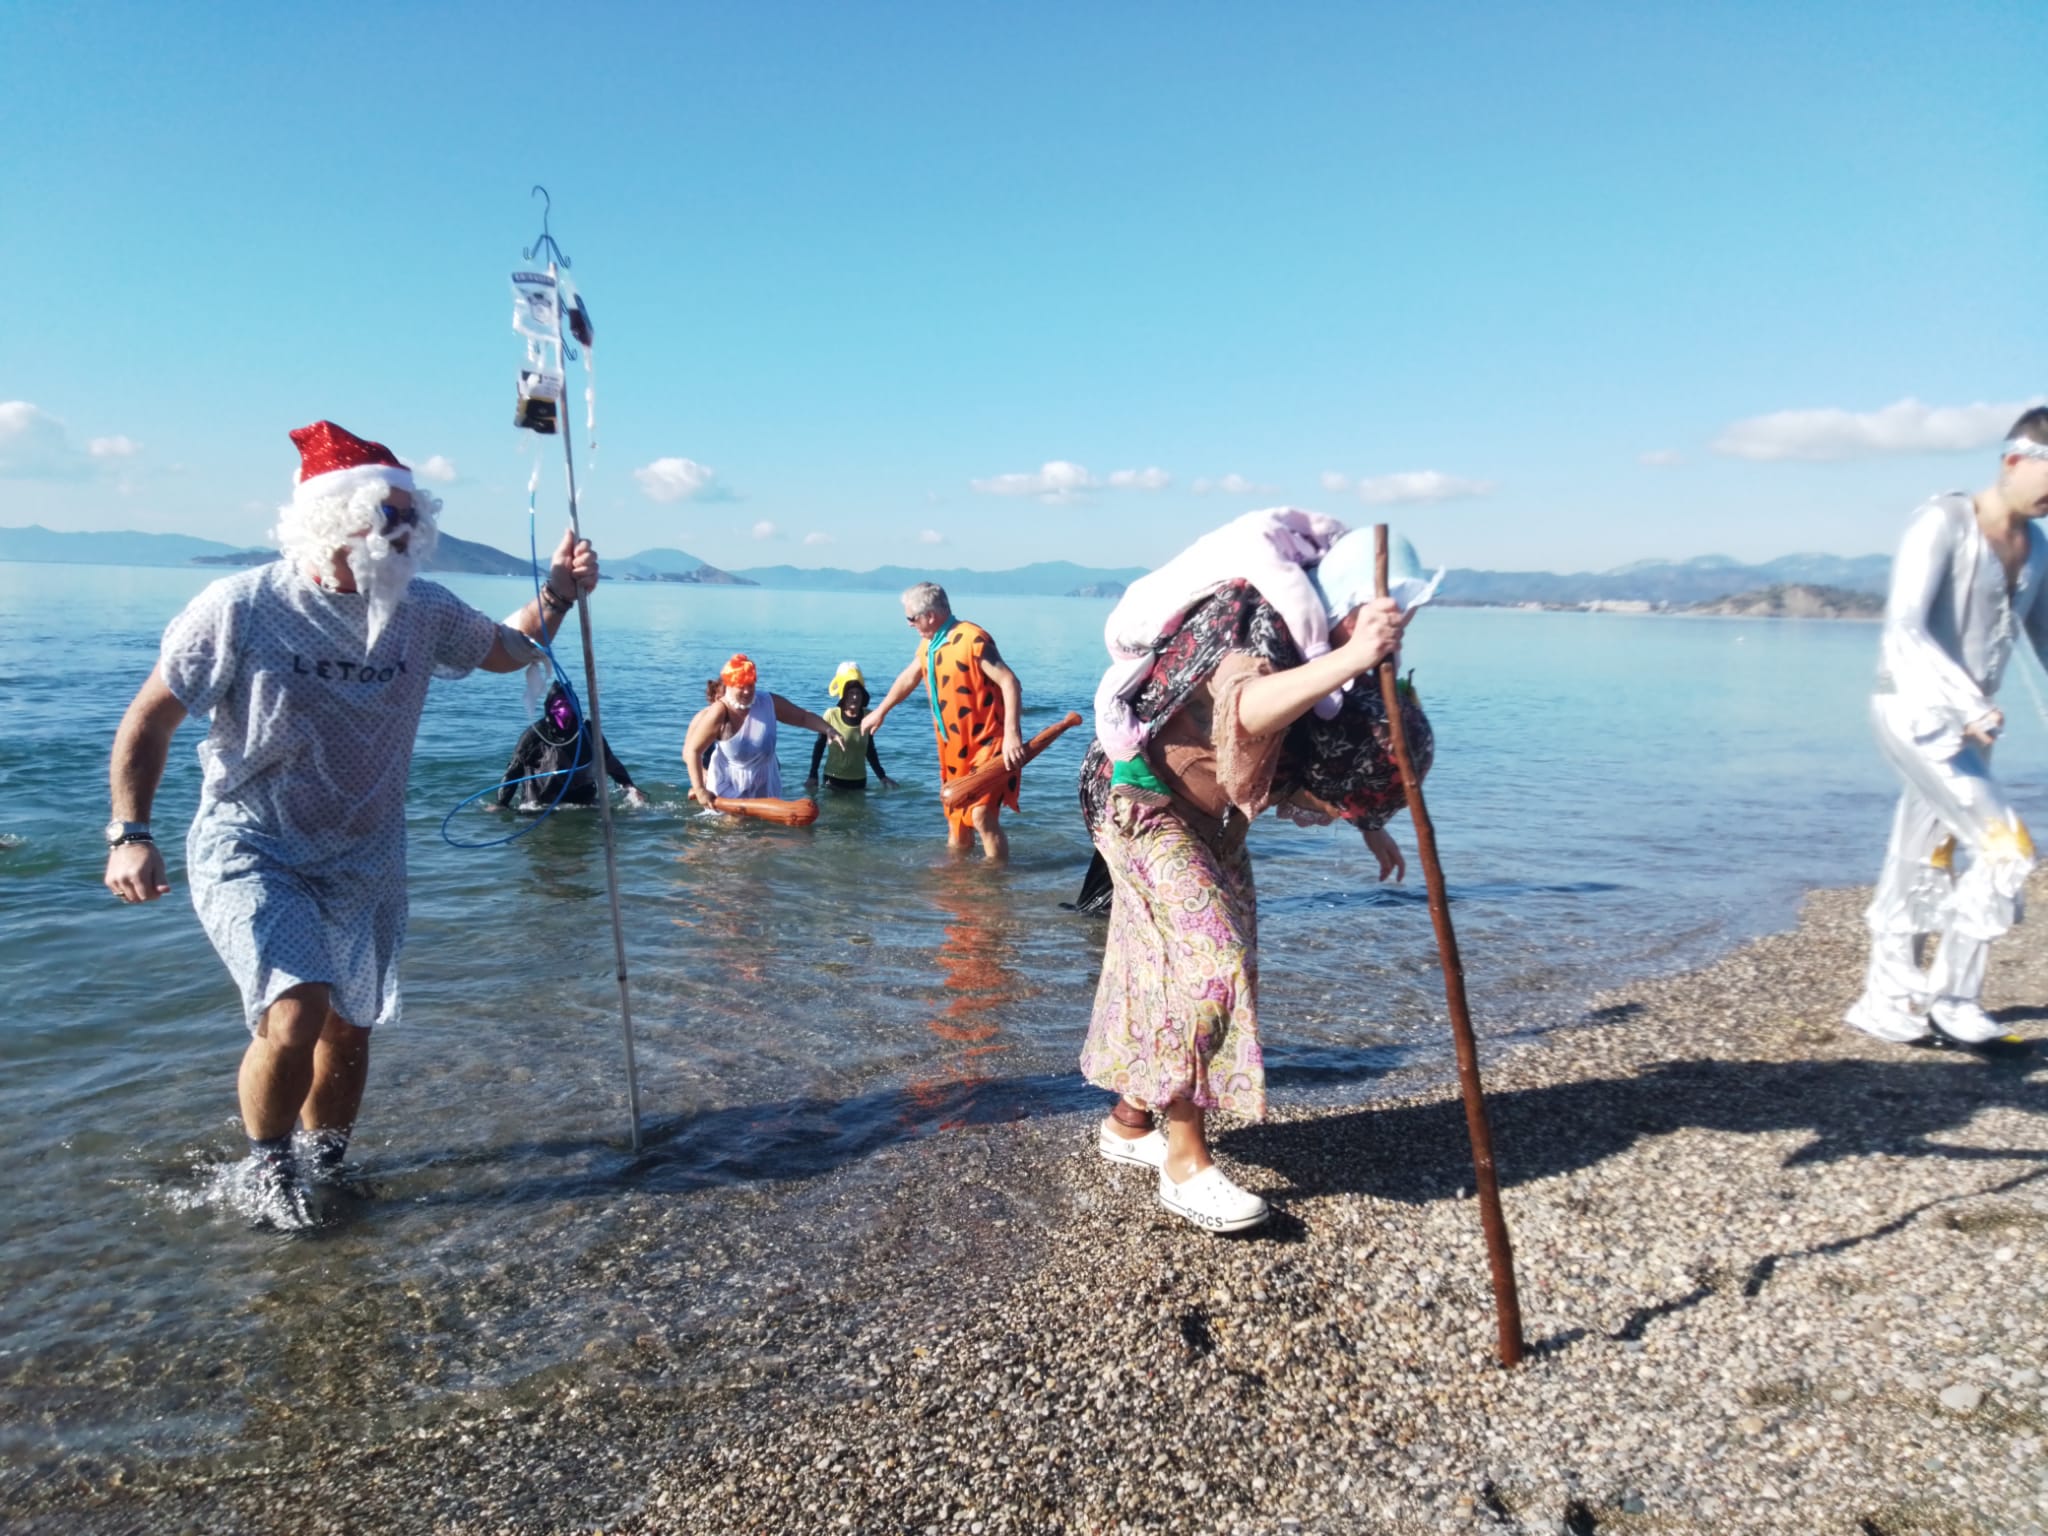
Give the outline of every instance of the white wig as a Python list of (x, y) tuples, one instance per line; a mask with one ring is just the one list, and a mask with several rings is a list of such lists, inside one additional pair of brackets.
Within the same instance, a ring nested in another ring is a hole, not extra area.
[[(390, 480), (374, 478), (330, 490), (316, 483), (298, 486), (291, 502), (279, 509), (279, 521), (271, 533), (285, 558), (324, 572), (334, 554), (348, 550), (351, 569), (356, 567), (355, 550), (376, 558), (391, 552), (391, 540), (385, 535), (382, 505), (394, 488)], [(410, 535), (406, 552), (419, 566), (429, 562), (438, 542), (437, 516), (442, 503), (426, 491), (410, 487), (418, 524), (404, 526), (400, 533)]]
[[(334, 555), (341, 552), (367, 605), (366, 647), (372, 651), (403, 598), (415, 572), (428, 562), (438, 543), (438, 499), (422, 491), (355, 471), (340, 485), (332, 474), (296, 488), (292, 502), (279, 510), (279, 522), (273, 534), (285, 559), (324, 576)], [(382, 507), (394, 488), (410, 489), (416, 519), (387, 532)]]

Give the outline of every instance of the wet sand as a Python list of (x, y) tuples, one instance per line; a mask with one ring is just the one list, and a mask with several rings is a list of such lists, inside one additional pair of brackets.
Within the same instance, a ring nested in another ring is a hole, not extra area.
[(1996, 951), (1987, 999), (2027, 1042), (1984, 1054), (1886, 1046), (1836, 1024), (1861, 972), (1860, 892), (1812, 896), (1796, 932), (1754, 942), (1710, 968), (1597, 997), (1583, 1024), (1488, 1059), (1487, 1084), (1532, 1357), (1514, 1373), (1493, 1366), (1494, 1325), (1460, 1106), (1449, 1084), (1389, 1079), (1369, 1107), (1288, 1111), (1218, 1137), (1225, 1164), (1282, 1210), (1264, 1231), (1219, 1240), (1161, 1212), (1146, 1174), (1096, 1159), (1091, 1116), (1067, 1115), (962, 1130), (885, 1152), (887, 1179), (833, 1172), (698, 1203), (675, 1195), (618, 1195), (611, 1255), (516, 1302), (602, 1319), (577, 1367), (412, 1411), (326, 1413), (347, 1398), (347, 1309), (307, 1336), (304, 1403), (255, 1418), (219, 1456), (148, 1462), (110, 1455), (6, 1472), (10, 1529), (27, 1532), (1312, 1531), (2028, 1532), (2048, 1528), (2048, 956), (2025, 928)]

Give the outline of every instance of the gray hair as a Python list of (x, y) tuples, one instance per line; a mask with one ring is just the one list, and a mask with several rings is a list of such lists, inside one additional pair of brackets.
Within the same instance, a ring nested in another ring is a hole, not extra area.
[(914, 618), (929, 612), (936, 612), (942, 615), (950, 615), (950, 604), (945, 590), (936, 583), (925, 581), (912, 586), (903, 592), (901, 600), (907, 614)]

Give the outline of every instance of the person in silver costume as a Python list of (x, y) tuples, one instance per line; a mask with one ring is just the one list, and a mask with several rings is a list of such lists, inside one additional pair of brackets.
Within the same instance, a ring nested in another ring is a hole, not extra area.
[[(2048, 406), (2023, 413), (2007, 435), (1995, 484), (1973, 495), (1957, 492), (1934, 497), (1917, 509), (1893, 566), (1872, 715), (1881, 750), (1904, 782), (1882, 872), (1866, 916), (1872, 943), (1863, 993), (1846, 1015), (1847, 1024), (1884, 1040), (1911, 1043), (1938, 1035), (1966, 1043), (1989, 1042), (2004, 1031), (1979, 1005), (1988, 945), (2018, 922), (2035, 855), (2029, 832), (1990, 769), (1992, 750), (2005, 718), (1993, 700), (2021, 633), (2048, 661), (2048, 538), (2038, 521), (2048, 514)], [(1919, 958), (1924, 936), (1938, 936), (1938, 947), (1924, 968)]]

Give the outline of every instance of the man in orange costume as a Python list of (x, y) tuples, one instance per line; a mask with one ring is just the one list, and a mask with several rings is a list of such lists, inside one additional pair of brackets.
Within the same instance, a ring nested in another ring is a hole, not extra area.
[(954, 617), (944, 588), (926, 581), (908, 589), (901, 597), (907, 621), (921, 638), (914, 658), (863, 722), (863, 729), (872, 737), (892, 709), (922, 685), (932, 713), (942, 778), (944, 784), (999, 758), (1012, 771), (971, 802), (947, 810), (950, 848), (967, 848), (971, 833), (978, 833), (987, 859), (1005, 859), (1009, 847), (998, 817), (1004, 804), (1016, 810), (1023, 747), (1018, 728), (1022, 696), (1016, 675), (1002, 662), (994, 639), (978, 626)]

